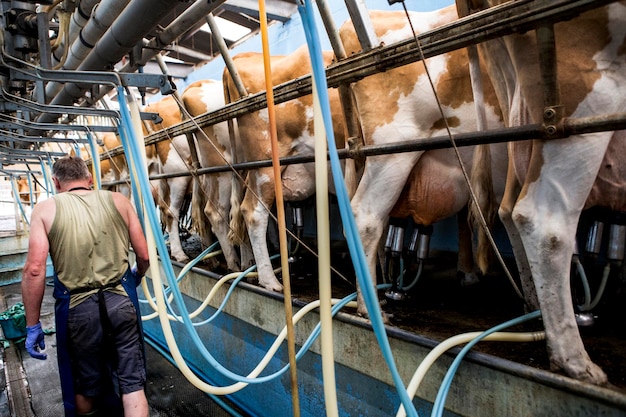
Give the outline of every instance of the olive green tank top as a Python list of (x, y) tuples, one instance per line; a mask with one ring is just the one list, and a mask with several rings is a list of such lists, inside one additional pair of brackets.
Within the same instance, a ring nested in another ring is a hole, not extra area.
[[(128, 267), (129, 236), (127, 225), (115, 205), (111, 193), (107, 191), (93, 191), (85, 194), (78, 194), (70, 192), (61, 193), (53, 197), (56, 205), (56, 214), (48, 235), (51, 257), (55, 271), (59, 279), (72, 294), (70, 301), (70, 308), (77, 305), (100, 288), (120, 280)], [(120, 284), (110, 291), (126, 295)]]

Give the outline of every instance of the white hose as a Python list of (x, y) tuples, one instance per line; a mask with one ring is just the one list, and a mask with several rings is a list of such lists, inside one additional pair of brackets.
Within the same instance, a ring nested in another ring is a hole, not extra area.
[[(249, 384), (242, 382), (238, 382), (229, 386), (221, 387), (212, 386), (203, 381), (195, 375), (187, 365), (179, 349), (174, 337), (170, 323), (167, 316), (164, 295), (159, 289), (162, 289), (162, 282), (159, 270), (153, 277), (155, 290), (161, 326), (170, 352), (178, 368), (188, 381), (197, 388), (207, 393), (218, 395), (224, 395), (231, 394), (244, 388)], [(247, 377), (253, 378), (259, 375), (269, 363), (287, 335), (286, 325), (277, 338), (264, 357), (254, 370)], [(293, 323), (295, 324), (308, 312), (319, 306), (319, 301), (315, 301), (300, 309), (293, 317)], [(333, 304), (339, 302), (339, 300), (333, 300)], [(356, 303), (352, 302), (350, 305), (354, 307)]]
[(331, 300), (332, 295), (331, 286), (330, 261), (330, 230), (328, 192), (328, 171), (326, 133), (319, 99), (317, 92), (315, 80), (312, 79), (312, 90), (314, 109), (315, 163), (316, 197), (318, 256), (318, 271), (321, 331), (321, 342), (322, 370), (326, 416), (335, 417), (339, 416), (336, 391)]
[[(220, 287), (227, 282), (238, 277), (242, 272), (232, 272), (220, 278), (216, 284), (213, 287), (201, 305), (193, 312), (189, 314), (189, 317), (193, 319), (203, 312), (215, 295)], [(155, 313), (146, 316), (142, 316), (142, 321), (150, 320), (158, 315), (158, 308), (154, 303), (154, 299), (150, 294), (144, 279), (144, 292), (149, 304), (154, 307)], [(178, 317), (173, 316), (168, 313), (168, 318), (173, 321), (180, 321)], [(259, 274), (256, 272), (250, 272), (245, 276), (254, 277)], [(168, 302), (172, 302), (173, 295), (169, 295)], [(278, 273), (282, 269), (276, 268), (273, 273)], [(183, 272), (183, 271), (180, 272), (179, 279)]]
[[(445, 352), (451, 348), (458, 345), (467, 343), (484, 333), (482, 332), (471, 332), (457, 335), (445, 340), (435, 347), (421, 362), (407, 387), (407, 392), (411, 398), (414, 397), (426, 373), (437, 359)], [(483, 341), (529, 342), (537, 341), (545, 339), (545, 332), (511, 333), (513, 332), (498, 332), (486, 336)], [(401, 404), (395, 417), (405, 417), (406, 413), (403, 406)]]

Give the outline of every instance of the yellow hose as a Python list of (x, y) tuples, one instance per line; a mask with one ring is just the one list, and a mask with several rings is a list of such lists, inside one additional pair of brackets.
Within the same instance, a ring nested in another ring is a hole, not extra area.
[[(153, 298), (150, 293), (146, 280), (142, 280), (142, 287), (146, 300), (155, 313), (141, 317), (142, 321), (146, 321), (150, 320), (154, 318), (158, 315), (157, 311), (157, 307)], [(178, 279), (181, 279), (181, 276), (185, 275), (190, 268), (191, 270), (191, 262), (189, 262), (181, 271), (178, 276)], [(204, 260), (222, 253), (219, 249), (218, 251), (212, 252), (203, 258)], [(168, 299), (170, 303), (173, 299), (173, 295), (170, 295)], [(171, 319), (176, 320), (172, 316)]]

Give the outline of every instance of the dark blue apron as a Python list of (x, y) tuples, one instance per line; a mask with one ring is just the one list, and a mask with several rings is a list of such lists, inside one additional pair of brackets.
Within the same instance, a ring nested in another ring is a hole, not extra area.
[[(55, 318), (57, 345), (57, 355), (65, 417), (76, 417), (76, 409), (73, 382), (71, 360), (69, 353), (68, 344), (67, 323), (69, 314), (70, 292), (60, 281), (55, 271), (54, 278), (54, 288), (53, 295), (55, 299)], [(135, 279), (129, 268), (122, 278), (121, 283), (133, 304), (137, 313), (139, 329), (142, 337), (143, 332), (137, 292), (136, 287), (142, 282)], [(114, 393), (106, 398), (107, 403), (113, 401), (119, 403), (112, 407), (122, 409), (121, 404), (121, 398)]]

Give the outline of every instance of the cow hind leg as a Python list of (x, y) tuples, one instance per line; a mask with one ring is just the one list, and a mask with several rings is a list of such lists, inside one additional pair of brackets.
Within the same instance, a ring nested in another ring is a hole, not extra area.
[[(266, 191), (266, 197), (271, 194), (271, 198), (264, 198), (265, 204), (260, 203), (252, 193), (247, 192), (241, 205), (241, 209), (245, 222), (257, 267), (259, 285), (271, 291), (282, 292), (283, 287), (274, 274), (267, 245), (267, 233), (268, 219), (269, 215), (266, 210), (268, 206), (268, 201), (273, 201), (273, 181), (265, 181), (262, 188)], [(263, 193), (257, 188), (257, 195), (261, 196)]]
[(189, 258), (184, 251), (182, 247), (182, 243), (180, 237), (179, 223), (180, 217), (180, 208), (182, 207), (186, 191), (190, 180), (186, 177), (181, 179), (175, 179), (168, 181), (168, 189), (171, 190), (170, 195), (170, 202), (167, 211), (167, 226), (170, 239), (171, 254), (173, 258), (179, 262), (187, 262)]
[(577, 216), (564, 216), (561, 220), (552, 218), (547, 222), (548, 217), (531, 209), (532, 202), (521, 200), (513, 211), (513, 219), (520, 232), (520, 236), (529, 259), (535, 260), (529, 264), (533, 277), (546, 333), (547, 346), (551, 367), (556, 370), (562, 370), (570, 377), (596, 384), (603, 385), (607, 383), (606, 375), (590, 358), (584, 347), (575, 318), (569, 283), (569, 276)]
[(211, 223), (213, 232), (219, 241), (222, 252), (226, 260), (227, 266), (230, 271), (236, 271), (240, 269), (239, 258), (234, 246), (228, 236), (229, 230), (228, 218), (229, 214), (230, 188), (230, 174), (226, 175), (219, 175), (215, 180), (214, 188), (217, 190), (217, 198), (210, 200), (205, 208), (205, 213)]

